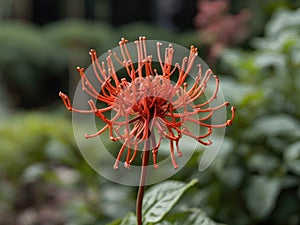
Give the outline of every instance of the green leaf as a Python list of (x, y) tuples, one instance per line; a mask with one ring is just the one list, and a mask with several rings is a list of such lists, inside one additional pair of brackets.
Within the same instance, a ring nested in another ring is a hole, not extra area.
[(256, 120), (252, 127), (248, 130), (245, 132), (245, 136), (252, 140), (258, 138), (262, 136), (285, 136), (296, 137), (296, 138), (300, 137), (300, 135), (299, 122), (294, 118), (290, 116), (282, 114), (278, 114), (280, 115), (275, 115), (262, 117)]
[(165, 221), (158, 222), (160, 223), (155, 223), (155, 225), (172, 225), (174, 224), (170, 222), (163, 220)]
[(272, 52), (273, 53), (264, 53), (257, 55), (257, 57), (255, 59), (255, 64), (261, 69), (266, 69), (272, 66), (273, 66), (275, 70), (277, 75), (285, 74), (287, 73), (286, 68), (286, 58), (284, 54), (276, 54)]
[(143, 218), (145, 223), (156, 223), (162, 220), (166, 214), (170, 211), (185, 191), (196, 183), (198, 180), (194, 179), (187, 184), (179, 181), (167, 181), (159, 184), (151, 188), (145, 195), (143, 203)]
[(122, 223), (122, 219), (117, 219), (113, 221), (106, 225), (120, 225)]
[(299, 159), (300, 159), (300, 141), (298, 141), (294, 143), (288, 146), (288, 147), (284, 153), (284, 157), (285, 161), (289, 162), (292, 161)]
[(298, 175), (300, 175), (300, 146), (299, 144), (300, 142), (297, 142), (288, 147), (288, 148), (285, 153), (284, 158), (286, 163), (285, 165), (289, 170)]
[(300, 160), (296, 160), (292, 162), (289, 162), (287, 165), (290, 170), (295, 173), (295, 174), (300, 175)]
[(284, 153), (284, 159), (288, 168), (295, 173), (295, 174), (300, 175), (300, 141), (298, 141), (288, 146), (288, 147)]
[(169, 218), (168, 218), (172, 225), (216, 225), (220, 224), (210, 219), (206, 214), (206, 213), (199, 209), (198, 209), (194, 208), (196, 209), (191, 209), (187, 210), (184, 212), (177, 213), (169, 216)]
[(266, 28), (266, 34), (271, 37), (273, 37), (286, 30), (290, 30), (292, 28), (298, 28), (300, 23), (300, 9), (293, 11), (288, 10), (284, 10), (280, 9), (275, 13), (274, 14), (271, 20), (267, 23)]
[[(225, 94), (226, 92), (226, 100), (227, 100), (233, 104), (242, 104), (249, 95), (254, 95), (257, 91), (256, 92), (256, 87), (253, 85), (246, 84), (248, 85), (246, 85), (236, 81), (234, 79), (228, 78), (223, 78), (221, 79), (222, 85), (222, 90)], [(252, 99), (251, 99), (252, 101), (254, 100)]]
[(246, 205), (248, 209), (253, 216), (258, 219), (261, 219), (267, 216), (271, 212), (275, 205), (277, 197), (280, 191), (280, 182), (282, 182), (278, 179), (271, 178), (260, 176), (254, 176), (250, 181), (245, 194), (246, 201)]
[(278, 168), (280, 167), (280, 160), (275, 156), (277, 155), (267, 152), (259, 152), (257, 153), (252, 155), (249, 159), (247, 163), (250, 170), (259, 172), (261, 174), (266, 174), (270, 173), (274, 171)]
[[(129, 213), (124, 219), (120, 225), (136, 225), (137, 221), (136, 222), (136, 217), (133, 213)], [(117, 222), (116, 225), (118, 225)]]

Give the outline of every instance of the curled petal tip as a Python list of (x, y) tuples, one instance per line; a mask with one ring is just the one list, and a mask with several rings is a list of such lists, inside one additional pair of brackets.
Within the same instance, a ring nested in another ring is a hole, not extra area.
[(95, 49), (94, 49), (90, 49), (89, 54), (91, 55), (97, 52), (96, 51)]
[(227, 120), (226, 124), (229, 126), (232, 125), (232, 120)]
[(83, 75), (80, 73), (83, 72), (84, 69), (78, 66), (76, 67), (77, 71), (81, 74), (79, 75)]
[(59, 96), (64, 99), (68, 99), (68, 96), (62, 92), (59, 92)]
[(118, 164), (115, 164), (113, 167), (114, 170), (117, 170), (118, 168)]
[(128, 42), (128, 40), (123, 37), (122, 37), (119, 43), (120, 44), (124, 44)]
[(230, 120), (232, 124), (233, 119), (235, 118), (235, 114), (236, 110), (234, 106), (231, 107), (232, 115)]
[(63, 98), (65, 95), (64, 93), (60, 91), (59, 94), (59, 96)]
[(124, 166), (126, 169), (131, 169), (130, 164), (126, 162), (125, 161)]
[(94, 101), (90, 99), (89, 101), (88, 99), (88, 103), (93, 109), (96, 108)]
[(111, 136), (110, 139), (112, 141), (117, 141), (118, 139), (114, 137)]

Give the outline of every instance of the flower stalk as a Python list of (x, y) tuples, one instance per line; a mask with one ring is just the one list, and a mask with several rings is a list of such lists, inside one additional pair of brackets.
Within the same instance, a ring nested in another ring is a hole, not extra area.
[(149, 141), (146, 141), (143, 153), (142, 160), (141, 172), (140, 179), (139, 187), (137, 196), (136, 205), (136, 209), (137, 225), (142, 225), (142, 207), (144, 194), (145, 190), (147, 175), (149, 161), (149, 157), (150, 153), (148, 149), (149, 147)]

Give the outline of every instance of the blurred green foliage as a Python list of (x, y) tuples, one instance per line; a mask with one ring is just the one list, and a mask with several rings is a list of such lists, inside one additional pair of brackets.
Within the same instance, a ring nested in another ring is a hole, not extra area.
[(77, 149), (72, 131), (71, 120), (58, 113), (45, 113), (25, 112), (12, 116), (8, 116), (9, 120), (0, 123), (0, 181), (0, 224), (74, 224), (104, 224), (114, 218), (125, 216), (128, 212), (128, 207), (133, 208), (133, 199), (130, 199), (130, 188), (112, 184), (100, 178), (85, 162)]
[[(186, 33), (180, 34), (175, 34), (169, 31), (147, 23), (139, 22), (125, 25), (116, 29), (112, 27), (109, 23), (92, 21), (87, 21), (71, 19), (68, 19), (48, 24), (42, 27), (38, 27), (22, 21), (0, 21), (0, 79), (9, 93), (13, 96), (12, 100), (14, 106), (32, 107), (48, 105), (56, 100), (56, 93), (63, 87), (67, 87), (68, 72), (72, 74), (77, 72), (75, 70), (77, 65), (86, 67), (91, 63), (88, 55), (89, 49), (96, 49), (99, 55), (116, 46), (121, 37), (125, 37), (130, 41), (134, 41), (140, 36), (144, 35), (151, 39), (166, 40), (189, 47), (192, 40), (186, 41), (193, 35), (196, 40), (196, 35), (192, 32), (188, 32), (188, 38)], [(41, 95), (45, 98), (47, 102), (40, 101)]]
[(300, 23), (300, 11), (278, 10), (267, 24), (264, 37), (253, 39), (254, 50), (246, 52), (240, 49), (231, 49), (223, 54), (223, 71), (233, 74), (234, 78), (223, 78), (223, 90), (229, 101), (237, 107), (237, 117), (233, 127), (229, 129), (227, 141), (229, 146), (227, 151), (223, 149), (215, 163), (202, 175), (194, 176), (209, 177), (209, 182), (204, 178), (205, 183), (197, 194), (201, 200), (201, 207), (210, 212), (213, 217), (230, 224), (286, 224), (295, 225), (300, 223), (300, 147), (299, 143), (300, 137), (300, 111), (299, 98), (300, 94), (299, 53), (300, 35), (299, 31)]

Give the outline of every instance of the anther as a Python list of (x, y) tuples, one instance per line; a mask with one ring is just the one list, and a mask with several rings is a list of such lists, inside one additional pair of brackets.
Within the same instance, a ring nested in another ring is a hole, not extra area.
[(124, 167), (127, 169), (131, 169), (130, 164), (126, 162), (124, 162)]

